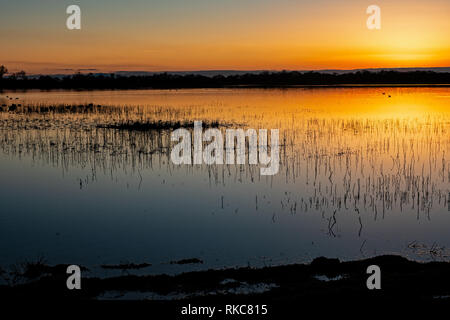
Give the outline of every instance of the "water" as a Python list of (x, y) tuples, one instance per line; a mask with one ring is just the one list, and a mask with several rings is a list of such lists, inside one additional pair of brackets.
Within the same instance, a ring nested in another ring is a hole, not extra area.
[[(0, 265), (6, 266), (43, 257), (50, 263), (69, 263), (94, 267), (102, 264), (137, 263), (147, 262), (152, 264), (148, 272), (175, 272), (191, 269), (247, 265), (258, 266), (309, 261), (318, 256), (352, 259), (394, 253), (420, 260), (448, 260), (450, 213), (450, 88), (327, 88), (309, 89), (293, 88), (289, 89), (247, 89), (103, 91), (2, 92), (0, 104), (34, 105), (33, 111), (0, 112)], [(103, 126), (125, 122), (150, 120), (179, 121), (190, 120), (216, 121), (240, 128), (280, 129), (280, 170), (276, 176), (259, 176), (259, 165), (174, 165), (170, 160), (170, 130), (135, 131), (111, 129)], [(94, 104), (91, 111), (44, 112), (42, 106), (90, 104)], [(199, 258), (205, 264), (190, 266), (173, 265), (168, 262), (187, 258)], [(6, 95), (20, 98), (10, 102)]]

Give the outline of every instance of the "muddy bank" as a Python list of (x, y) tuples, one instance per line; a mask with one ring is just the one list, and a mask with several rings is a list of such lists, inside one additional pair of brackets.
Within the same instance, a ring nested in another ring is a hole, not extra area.
[[(127, 300), (148, 300), (157, 305), (183, 304), (188, 302), (217, 304), (224, 303), (248, 303), (252, 302), (277, 305), (295, 306), (298, 302), (319, 301), (335, 302), (344, 300), (362, 303), (377, 300), (389, 302), (396, 301), (415, 301), (441, 303), (450, 301), (450, 263), (444, 262), (418, 263), (399, 256), (381, 256), (357, 261), (341, 262), (337, 259), (317, 258), (310, 264), (297, 264), (256, 269), (247, 267), (243, 268), (189, 272), (174, 276), (164, 275), (139, 276), (133, 275), (126, 275), (108, 278), (91, 278), (82, 274), (82, 289), (69, 291), (66, 287), (67, 274), (64, 265), (39, 267), (46, 272), (40, 277), (25, 283), (0, 286), (0, 296), (4, 299), (18, 300), (33, 299), (76, 301)], [(379, 265), (381, 272), (381, 290), (367, 290), (366, 281), (369, 276), (366, 272), (368, 265)]]

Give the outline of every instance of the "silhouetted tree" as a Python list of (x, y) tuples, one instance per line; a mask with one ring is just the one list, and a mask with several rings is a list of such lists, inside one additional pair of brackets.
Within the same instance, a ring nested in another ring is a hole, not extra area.
[(15, 80), (25, 80), (27, 79), (26, 74), (26, 72), (22, 70), (22, 71), (16, 73), (12, 73), (9, 77), (9, 79), (14, 81)]
[(1, 65), (0, 68), (0, 79), (4, 77), (2, 76), (8, 73), (8, 69), (3, 65)]
[(23, 71), (20, 71), (16, 73), (15, 74), (16, 78), (18, 79), (25, 80), (27, 79), (26, 74), (26, 72), (22, 70)]
[[(78, 73), (61, 77), (53, 76), (26, 77), (25, 72), (19, 72), (4, 78), (0, 82), (0, 89), (126, 89), (144, 89), (153, 88), (158, 89), (181, 88), (216, 88), (232, 86), (239, 87), (245, 86), (256, 87), (274, 87), (316, 85), (350, 85), (399, 84), (403, 85), (412, 84), (433, 84), (437, 85), (450, 84), (450, 72), (413, 71), (403, 72), (385, 70), (377, 72), (365, 71), (342, 73), (329, 73), (313, 71), (307, 72), (292, 71), (251, 73), (230, 75), (220, 75), (211, 77), (197, 74), (156, 73), (151, 75), (139, 76), (134, 75), (130, 76), (103, 74), (86, 74)], [(2, 66), (3, 75), (8, 71)]]

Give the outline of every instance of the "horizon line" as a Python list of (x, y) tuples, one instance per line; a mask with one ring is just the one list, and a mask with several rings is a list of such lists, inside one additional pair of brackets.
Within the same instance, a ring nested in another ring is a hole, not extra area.
[[(55, 73), (26, 73), (31, 76), (46, 75), (54, 76), (60, 75), (72, 75), (76, 73), (89, 74), (103, 74), (132, 73), (146, 73), (150, 74), (171, 73), (181, 73), (185, 74), (206, 73), (251, 73), (274, 72), (348, 72), (366, 71), (399, 70), (445, 70), (450, 72), (450, 66), (446, 66), (444, 67), (375, 67), (363, 68), (341, 69), (330, 68), (320, 69), (214, 69), (180, 70), (159, 70), (155, 71), (145, 70), (122, 70), (104, 71), (93, 68), (66, 68), (67, 72)], [(7, 74), (12, 74), (12, 72)]]

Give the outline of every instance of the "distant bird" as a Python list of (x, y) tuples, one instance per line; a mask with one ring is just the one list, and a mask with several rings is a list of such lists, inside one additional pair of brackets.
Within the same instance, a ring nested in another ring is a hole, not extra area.
[(381, 93), (384, 95), (385, 95), (385, 92)]
[(388, 95), (388, 98), (391, 98), (391, 95)]

